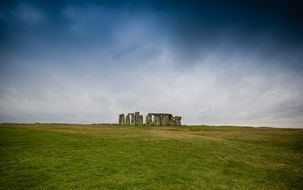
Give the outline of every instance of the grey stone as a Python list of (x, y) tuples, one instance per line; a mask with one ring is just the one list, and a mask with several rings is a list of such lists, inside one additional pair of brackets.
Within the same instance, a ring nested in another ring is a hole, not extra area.
[(127, 114), (126, 119), (126, 125), (130, 125), (130, 116), (131, 115)]
[(176, 126), (180, 126), (181, 125), (181, 121), (182, 117), (180, 116), (175, 116), (175, 124)]
[(134, 125), (139, 125), (139, 121), (140, 113), (139, 112), (135, 112), (134, 115)]
[(155, 124), (156, 126), (160, 126), (161, 124), (161, 115), (155, 115)]
[(119, 117), (119, 125), (125, 125), (125, 115), (124, 114), (120, 114)]
[(147, 126), (151, 126), (152, 124), (152, 115), (151, 114), (147, 114), (146, 117), (146, 124)]
[(135, 125), (135, 115), (132, 113), (130, 113), (130, 125)]
[[(146, 116), (146, 125), (149, 126), (153, 125), (154, 126), (170, 126), (177, 125), (177, 126), (181, 125), (181, 121), (182, 117), (180, 116), (173, 116), (172, 114), (166, 113), (148, 113)], [(119, 117), (119, 124), (122, 125), (137, 125), (142, 126), (144, 125), (143, 116), (144, 115), (140, 115), (140, 112), (135, 112), (133, 113), (128, 113), (125, 118), (124, 114), (120, 114)]]
[(137, 123), (139, 126), (143, 126), (143, 115), (139, 115), (138, 118), (138, 123)]

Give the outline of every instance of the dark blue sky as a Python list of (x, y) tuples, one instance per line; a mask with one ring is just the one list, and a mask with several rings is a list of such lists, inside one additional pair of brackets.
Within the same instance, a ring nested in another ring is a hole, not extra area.
[(184, 116), (184, 123), (266, 125), (281, 127), (302, 127), (303, 117), (303, 22), (302, 7), (298, 1), (182, 1), (164, 1), (149, 0), (145, 1), (0, 1), (0, 122), (116, 122), (119, 112), (169, 112)]

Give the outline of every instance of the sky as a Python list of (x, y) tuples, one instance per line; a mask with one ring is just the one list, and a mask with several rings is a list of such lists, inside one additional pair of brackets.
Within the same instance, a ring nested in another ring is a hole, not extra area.
[(144, 114), (151, 112), (166, 112), (182, 116), (182, 124), (233, 125), (285, 127), (303, 127), (303, 13), (299, 1), (285, 0), (248, 0), (244, 1), (232, 0), (211, 1), (177, 0), (113, 0), (93, 1), (88, 0), (18, 1), (0, 1), (0, 122), (48, 122), (81, 123), (118, 123), (118, 114), (139, 111)]

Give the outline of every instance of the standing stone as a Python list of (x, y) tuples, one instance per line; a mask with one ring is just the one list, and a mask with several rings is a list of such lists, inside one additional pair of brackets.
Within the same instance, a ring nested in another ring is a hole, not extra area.
[(125, 115), (124, 114), (120, 114), (119, 117), (119, 125), (125, 125)]
[[(148, 113), (146, 116), (146, 125), (149, 126), (153, 125), (154, 126), (180, 126), (182, 117), (180, 116), (173, 116), (172, 114), (166, 113)], [(130, 125), (143, 126), (144, 124), (144, 122), (143, 115), (140, 115), (140, 112), (135, 112), (133, 113), (128, 113), (125, 118), (125, 115), (123, 114), (119, 114), (119, 124), (122, 125)]]
[(146, 124), (147, 126), (151, 126), (152, 124), (152, 115), (151, 114), (147, 114), (146, 117)]
[(133, 113), (129, 115), (131, 115), (131, 123), (129, 124), (134, 125), (135, 125), (135, 115)]
[(130, 115), (128, 113), (126, 116), (126, 125), (130, 125)]
[(174, 119), (173, 115), (170, 115), (169, 120), (169, 125), (173, 125), (174, 124), (173, 117)]
[(160, 126), (161, 124), (161, 116), (157, 114), (157, 115), (154, 116), (154, 121), (156, 126)]
[(170, 124), (172, 126), (176, 125), (175, 124), (175, 117), (171, 117)]
[(139, 119), (140, 113), (139, 112), (135, 112), (134, 115), (134, 125), (139, 125)]
[(143, 126), (143, 115), (139, 115), (138, 118), (138, 124), (139, 126)]
[(181, 125), (181, 121), (182, 117), (180, 116), (175, 116), (175, 125), (180, 126)]
[(160, 116), (160, 126), (164, 126), (165, 124), (165, 115), (163, 114), (158, 115)]
[(156, 124), (156, 117), (153, 113), (152, 115), (152, 126), (155, 126)]
[(167, 113), (164, 117), (165, 122), (164, 120), (164, 122), (165, 126), (169, 126), (170, 124), (170, 115), (168, 114)]

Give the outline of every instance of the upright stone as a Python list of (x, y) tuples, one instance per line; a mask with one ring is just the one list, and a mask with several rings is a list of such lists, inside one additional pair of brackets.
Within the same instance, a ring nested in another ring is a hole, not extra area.
[(174, 119), (173, 115), (169, 115), (169, 120), (168, 121), (169, 125), (172, 125), (173, 121), (173, 117)]
[(175, 117), (172, 116), (170, 121), (170, 125), (173, 126), (175, 125)]
[(165, 126), (169, 126), (170, 124), (170, 115), (168, 114), (167, 113), (164, 117), (164, 124)]
[(161, 124), (161, 117), (158, 113), (157, 115), (154, 115), (154, 122), (156, 126), (160, 126)]
[(139, 125), (139, 120), (140, 112), (135, 112), (134, 115), (134, 122), (135, 124), (133, 125)]
[(181, 121), (182, 117), (180, 116), (175, 116), (175, 125), (180, 126), (181, 125)]
[(146, 117), (146, 124), (147, 126), (151, 126), (152, 124), (152, 115), (151, 114), (147, 114)]
[(156, 117), (153, 113), (152, 116), (152, 124), (150, 125), (155, 126), (156, 124)]
[(125, 115), (124, 114), (120, 114), (119, 117), (119, 125), (125, 125)]
[(160, 116), (160, 126), (164, 126), (165, 124), (165, 115), (163, 114), (158, 115)]
[(139, 115), (138, 118), (138, 124), (139, 126), (143, 126), (143, 115)]
[[(172, 114), (166, 113), (148, 113), (146, 116), (146, 125), (149, 126), (151, 125), (156, 126), (168, 126), (172, 125), (180, 126), (182, 117), (180, 116), (173, 116)], [(144, 124), (144, 122), (143, 115), (140, 115), (140, 112), (135, 112), (133, 113), (128, 113), (125, 118), (125, 115), (123, 114), (119, 114), (119, 124), (122, 125), (130, 125), (143, 126)]]
[(128, 113), (126, 116), (126, 125), (130, 125), (130, 115)]
[(131, 114), (131, 125), (136, 125), (135, 120), (135, 115), (133, 114)]

